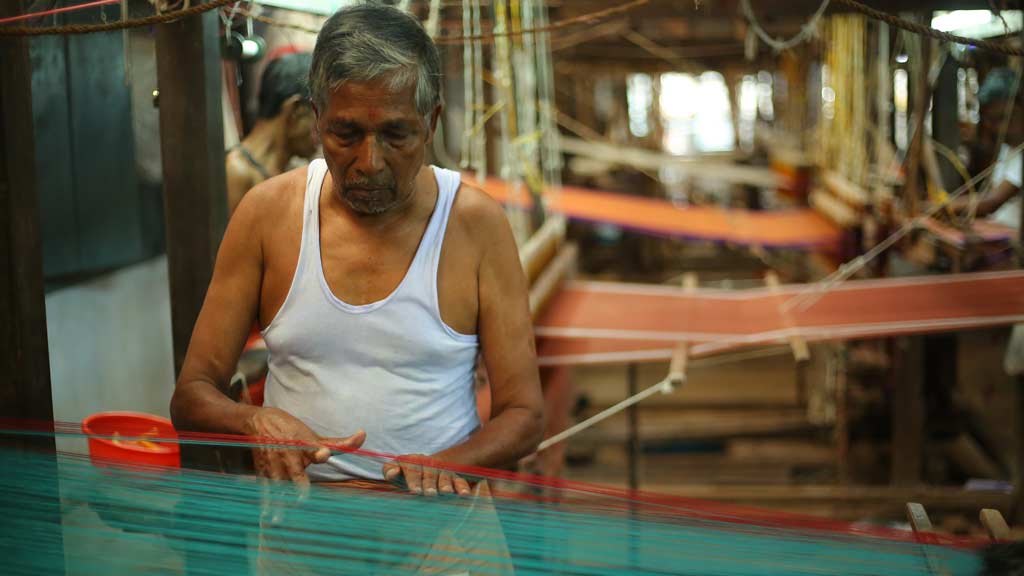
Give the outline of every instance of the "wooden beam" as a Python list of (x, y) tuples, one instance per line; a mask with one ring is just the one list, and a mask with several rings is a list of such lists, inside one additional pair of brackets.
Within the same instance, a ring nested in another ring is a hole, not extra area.
[(956, 512), (974, 514), (981, 508), (1008, 510), (1012, 497), (1002, 492), (989, 492), (969, 491), (958, 488), (921, 486), (911, 487), (899, 487), (868, 485), (741, 485), (658, 483), (649, 482), (641, 485), (642, 490), (680, 497), (725, 502), (737, 505), (761, 507), (803, 513), (825, 514), (837, 518), (862, 520), (866, 518), (898, 520), (905, 519), (906, 503), (910, 501), (921, 503), (933, 512), (949, 513)]
[(695, 159), (686, 159), (639, 148), (584, 140), (563, 136), (560, 141), (563, 152), (583, 156), (617, 165), (623, 165), (651, 170), (669, 167), (680, 171), (692, 177), (709, 179), (714, 181), (770, 188), (776, 188), (781, 184), (779, 176), (768, 168), (738, 165), (728, 160), (710, 157)]
[[(210, 11), (201, 15), (158, 25), (156, 33), (161, 148), (175, 374), (180, 372), (195, 323), (202, 305), (211, 279), (216, 255), (227, 219), (219, 41), (219, 11)], [(182, 445), (183, 466), (221, 471), (240, 471), (246, 469), (246, 451), (239, 449), (211, 449), (206, 447)], [(221, 383), (226, 394), (229, 382)]]
[[(0, 375), (0, 417), (53, 421), (53, 413), (46, 324), (44, 290), (31, 89), (31, 69), (28, 40), (24, 38), (0, 37)], [(54, 449), (54, 438), (41, 437), (17, 442), (19, 446)], [(11, 16), (23, 13), (22, 1), (0, 2), (0, 16)]]
[(192, 332), (212, 276), (214, 261), (227, 219), (223, 132), (220, 83), (221, 79), (217, 10), (159, 25), (156, 33), (158, 83), (160, 94), (160, 129), (175, 371), (180, 371)]

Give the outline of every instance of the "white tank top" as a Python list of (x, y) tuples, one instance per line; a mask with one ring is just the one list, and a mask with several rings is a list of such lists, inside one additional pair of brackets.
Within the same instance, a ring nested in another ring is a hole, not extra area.
[[(437, 275), (443, 239), (460, 180), (460, 173), (433, 167), (439, 190), (436, 205), (407, 273), (396, 289), (382, 300), (358, 306), (343, 302), (332, 293), (323, 274), (320, 248), (319, 215), (320, 194), (327, 168), (322, 158), (309, 164), (304, 204), (303, 230), (297, 267), (286, 301), (263, 333), (269, 352), (269, 370), (265, 391), (265, 405), (279, 408), (299, 418), (321, 437), (343, 437), (362, 429), (368, 434), (363, 449), (393, 454), (433, 454), (465, 441), (479, 426), (474, 391), (474, 367), (478, 349), (478, 336), (458, 333), (442, 321), (438, 302)], [(338, 454), (325, 464), (310, 466), (307, 471), (313, 480), (336, 480), (352, 478), (382, 479), (381, 460)]]

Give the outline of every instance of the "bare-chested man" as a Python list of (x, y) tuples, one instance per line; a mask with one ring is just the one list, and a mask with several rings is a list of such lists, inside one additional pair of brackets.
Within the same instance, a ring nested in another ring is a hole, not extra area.
[[(319, 35), (310, 71), (310, 90), (325, 159), (266, 181), (247, 193), (230, 221), (170, 408), (178, 428), (302, 440), (318, 445), (327, 439), (407, 458), (384, 463), (348, 455), (331, 456), (327, 448), (307, 451), (259, 450), (255, 455), (258, 470), (267, 477), (298, 480), (404, 479), (412, 493), (469, 493), (465, 480), (423, 464), (420, 460), (489, 467), (510, 464), (534, 449), (542, 432), (542, 403), (524, 278), (511, 230), (499, 205), (480, 190), (460, 183), (458, 174), (422, 164), (440, 113), (440, 63), (436, 48), (416, 19), (397, 9), (373, 4), (342, 9), (327, 21)], [(231, 375), (252, 321), (259, 321), (270, 352), (265, 408), (234, 403), (218, 390)], [(492, 420), (480, 427), (473, 394), (474, 363), (479, 349), (486, 363), (493, 392)]]
[(311, 58), (309, 53), (289, 53), (275, 58), (268, 63), (261, 78), (259, 97), (258, 119), (249, 134), (226, 154), (226, 166), (229, 215), (233, 212), (247, 191), (269, 178), (282, 174), (294, 157), (311, 159), (317, 151), (317, 144), (313, 133), (315, 117), (308, 98), (307, 80)]

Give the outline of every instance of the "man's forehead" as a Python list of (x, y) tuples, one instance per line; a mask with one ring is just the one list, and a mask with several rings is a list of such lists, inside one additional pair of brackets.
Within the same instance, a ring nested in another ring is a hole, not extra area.
[(328, 111), (331, 117), (342, 115), (362, 115), (368, 112), (391, 117), (418, 116), (415, 98), (415, 85), (396, 89), (382, 79), (367, 81), (347, 81), (333, 88), (328, 99)]

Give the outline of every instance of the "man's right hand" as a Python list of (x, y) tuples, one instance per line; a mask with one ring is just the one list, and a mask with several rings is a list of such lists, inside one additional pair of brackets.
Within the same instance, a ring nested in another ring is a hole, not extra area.
[(289, 480), (304, 484), (309, 482), (305, 467), (313, 463), (325, 463), (331, 455), (331, 450), (323, 444), (339, 445), (356, 450), (363, 444), (367, 435), (361, 430), (346, 438), (321, 438), (300, 420), (280, 409), (265, 407), (257, 410), (250, 416), (246, 424), (247, 435), (259, 438), (270, 438), (286, 440), (297, 440), (314, 447), (308, 450), (259, 447), (253, 450), (256, 472), (262, 476), (278, 480)]

